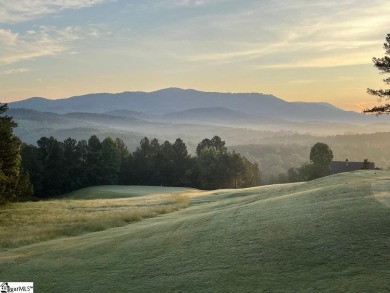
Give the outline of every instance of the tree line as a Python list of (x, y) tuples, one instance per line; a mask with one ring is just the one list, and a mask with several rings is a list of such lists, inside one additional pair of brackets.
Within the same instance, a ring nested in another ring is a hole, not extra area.
[[(79, 140), (68, 138), (61, 142), (53, 137), (43, 137), (37, 141), (37, 145), (30, 145), (24, 144), (14, 135), (13, 130), (17, 125), (12, 118), (4, 114), (8, 108), (6, 104), (0, 105), (0, 205), (19, 197), (33, 195), (39, 198), (48, 198), (71, 192), (84, 187), (100, 185), (154, 185), (191, 187), (203, 189), (240, 188), (260, 185), (260, 171), (257, 163), (253, 163), (236, 151), (228, 152), (225, 142), (218, 136), (204, 139), (197, 145), (195, 157), (190, 155), (184, 142), (179, 138), (173, 143), (166, 141), (162, 144), (156, 139), (143, 138), (134, 152), (129, 152), (124, 142), (120, 138), (114, 139), (108, 137), (101, 141), (96, 135), (92, 135), (88, 140)], [(297, 168), (290, 168), (280, 181), (285, 182), (307, 181), (328, 175), (333, 153), (329, 146), (323, 143), (316, 143), (310, 151), (310, 163), (306, 163)]]
[(4, 115), (8, 108), (7, 104), (0, 104), (0, 206), (15, 199), (20, 196), (31, 195), (33, 191), (33, 188), (29, 179), (28, 173), (21, 168), (21, 161), (20, 152), (22, 145), (21, 141), (14, 135), (13, 130), (17, 125), (10, 116)]
[(190, 155), (184, 142), (179, 138), (172, 143), (168, 141), (161, 143), (155, 138), (150, 140), (146, 137), (141, 140), (139, 145), (134, 152), (129, 152), (123, 141), (119, 138), (115, 139), (108, 137), (101, 141), (96, 135), (92, 135), (88, 140), (78, 140), (70, 138), (63, 141), (59, 141), (53, 137), (43, 137), (37, 141), (37, 146), (24, 144), (21, 151), (22, 167), (29, 173), (31, 182), (34, 187), (34, 195), (43, 198), (48, 198), (89, 186), (122, 184), (127, 185), (178, 186), (204, 189), (239, 188), (260, 185), (260, 172), (257, 164), (252, 163), (243, 156), (235, 152), (228, 152), (224, 141), (218, 136), (204, 139), (197, 145), (195, 157)]
[(179, 138), (173, 143), (166, 141), (161, 145), (157, 139), (143, 138), (134, 152), (129, 152), (124, 142), (120, 138), (114, 139), (108, 137), (101, 141), (96, 135), (92, 135), (88, 140), (79, 140), (68, 138), (61, 142), (53, 137), (43, 137), (38, 140), (36, 145), (23, 144), (13, 131), (17, 125), (10, 116), (4, 114), (8, 109), (7, 104), (0, 104), (0, 206), (21, 197), (33, 196), (40, 198), (48, 198), (70, 192), (88, 186), (121, 184), (130, 185), (155, 185), (192, 187), (204, 189), (239, 188), (260, 185), (260, 172), (257, 164), (251, 162), (243, 156), (235, 152), (228, 152), (224, 142), (219, 136), (203, 139), (196, 148), (196, 156), (190, 155), (184, 142)]

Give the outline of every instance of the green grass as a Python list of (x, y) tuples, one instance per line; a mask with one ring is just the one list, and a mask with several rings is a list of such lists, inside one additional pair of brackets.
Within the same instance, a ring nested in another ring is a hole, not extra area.
[[(109, 228), (122, 226), (129, 223), (171, 212), (187, 207), (190, 199), (179, 194), (183, 189), (131, 186), (99, 186), (78, 191), (61, 199), (45, 201), (16, 203), (0, 209), (0, 223), (2, 228), (0, 232), (0, 251), (9, 248), (14, 248), (34, 243), (62, 237), (79, 235), (91, 232), (101, 231)], [(161, 191), (165, 193), (155, 193)]]
[(153, 194), (167, 194), (177, 192), (182, 192), (190, 190), (189, 188), (168, 187), (152, 186), (130, 186), (116, 186), (109, 185), (105, 186), (90, 187), (75, 191), (64, 196), (65, 198), (72, 199), (98, 199), (117, 198), (121, 198), (136, 197)]
[(33, 281), (38, 292), (103, 292), (110, 289), (119, 292), (390, 292), (390, 173), (364, 171), (337, 175), (306, 183), (270, 186), (240, 190), (220, 190), (213, 192), (203, 192), (190, 191), (191, 203), (187, 209), (116, 228), (69, 238), (63, 238), (0, 252), (0, 280)]

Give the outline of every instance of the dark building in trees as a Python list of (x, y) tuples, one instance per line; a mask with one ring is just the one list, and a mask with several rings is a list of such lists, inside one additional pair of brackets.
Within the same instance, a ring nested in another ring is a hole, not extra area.
[(345, 161), (332, 161), (330, 167), (330, 174), (335, 174), (345, 172), (350, 172), (359, 170), (366, 169), (372, 170), (375, 169), (375, 163), (373, 162), (361, 161), (363, 162), (351, 162), (347, 160)]

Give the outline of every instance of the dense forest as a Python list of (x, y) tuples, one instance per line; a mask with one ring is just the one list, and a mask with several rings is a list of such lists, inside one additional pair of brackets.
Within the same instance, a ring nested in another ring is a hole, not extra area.
[(129, 152), (123, 141), (119, 138), (115, 139), (108, 137), (102, 141), (94, 135), (87, 140), (78, 140), (69, 138), (61, 142), (52, 137), (43, 137), (37, 142), (37, 146), (24, 144), (21, 153), (23, 169), (29, 173), (31, 181), (34, 187), (34, 195), (43, 198), (47, 198), (66, 193), (88, 186), (117, 184), (132, 185), (172, 186), (193, 187), (203, 189), (235, 188), (255, 186), (260, 184), (260, 172), (257, 164), (251, 162), (243, 156), (235, 152), (228, 152), (225, 142), (215, 135), (212, 139), (204, 139), (197, 145), (195, 157), (190, 155), (184, 142), (179, 138), (173, 143), (166, 141), (161, 144), (157, 139), (150, 139), (146, 137), (140, 141), (139, 147), (133, 152)]

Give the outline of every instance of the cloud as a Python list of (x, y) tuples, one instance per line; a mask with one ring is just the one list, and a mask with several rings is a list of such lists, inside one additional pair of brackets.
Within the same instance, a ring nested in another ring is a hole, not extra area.
[[(133, 9), (136, 7), (141, 8), (148, 10), (153, 9), (164, 9), (162, 10), (179, 9), (203, 8), (211, 5), (218, 4), (231, 1), (232, 0), (161, 0), (157, 1), (139, 1), (139, 3), (129, 3), (127, 6)], [(223, 10), (223, 7), (220, 8)]]
[(33, 0), (19, 0), (15, 1), (5, 0), (0, 0), (0, 23), (12, 23), (21, 22), (29, 20), (38, 18), (44, 15), (54, 13), (66, 9), (77, 9), (94, 6), (95, 5), (113, 0)]
[(175, 24), (165, 29), (164, 38), (174, 40), (190, 39), (187, 48), (183, 49), (186, 44), (182, 42), (180, 49), (175, 52), (174, 57), (188, 61), (210, 63), (214, 64), (251, 62), (254, 68), (295, 68), (306, 67), (317, 68), (370, 64), (372, 56), (377, 56), (381, 51), (381, 46), (390, 23), (390, 6), (387, 1), (377, 0), (362, 3), (356, 0), (348, 0), (340, 2), (325, 1), (321, 0), (309, 3), (305, 0), (290, 1), (286, 0), (272, 0), (244, 5), (239, 9), (222, 14), (216, 13), (205, 15), (196, 16), (179, 26)]
[(283, 46), (279, 42), (274, 44), (265, 45), (259, 44), (247, 44), (237, 45), (242, 48), (228, 51), (211, 52), (200, 54), (197, 53), (192, 55), (188, 55), (184, 57), (176, 56), (175, 57), (181, 58), (189, 61), (198, 62), (228, 63), (249, 61), (255, 59), (264, 57), (277, 51)]
[(321, 80), (315, 79), (300, 79), (296, 80), (291, 80), (287, 82), (288, 84), (297, 85), (303, 85), (315, 83), (319, 82)]
[(356, 51), (348, 54), (344, 52), (328, 55), (316, 55), (308, 56), (310, 53), (306, 56), (297, 56), (292, 60), (284, 62), (280, 62), (276, 61), (271, 64), (256, 64), (249, 67), (254, 70), (261, 69), (284, 69), (307, 68), (329, 68), (349, 66), (365, 65), (370, 64), (371, 61), (369, 56), (373, 56), (374, 53), (370, 54), (369, 51)]
[(169, 1), (170, 4), (176, 6), (201, 6), (217, 2), (221, 2), (221, 0), (173, 0)]
[(2, 49), (0, 52), (0, 64), (11, 64), (26, 60), (29, 60), (47, 56), (53, 56), (67, 51), (72, 52), (72, 44), (76, 41), (87, 38), (95, 38), (106, 32), (98, 25), (90, 25), (84, 28), (68, 26), (60, 29), (54, 26), (40, 26), (39, 29), (32, 31), (28, 31), (23, 34), (16, 34), (11, 31), (0, 30), (0, 39), (3, 43)]
[(52, 56), (64, 51), (64, 47), (63, 47), (59, 45), (51, 44), (47, 44), (47, 46), (41, 49), (38, 45), (34, 45), (27, 49), (18, 51), (3, 57), (4, 56), (0, 57), (0, 64), (10, 64), (15, 63), (26, 60), (33, 59), (40, 57), (48, 56)]
[(0, 72), (1, 75), (9, 75), (13, 74), (22, 73), (30, 71), (30, 69), (26, 68), (13, 68), (15, 69), (11, 69)]
[(18, 35), (17, 33), (13, 33), (12, 31), (3, 29), (0, 29), (0, 42), (1, 42), (6, 45), (14, 45), (17, 43)]

